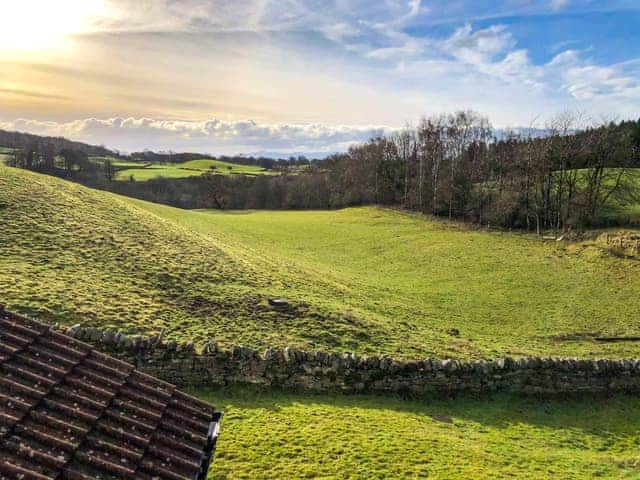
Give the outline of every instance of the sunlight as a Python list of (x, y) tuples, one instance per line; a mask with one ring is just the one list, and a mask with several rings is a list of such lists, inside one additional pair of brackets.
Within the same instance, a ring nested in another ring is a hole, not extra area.
[(59, 48), (67, 37), (73, 34), (86, 32), (92, 19), (102, 12), (104, 8), (100, 0), (10, 0), (0, 2), (0, 52), (5, 52), (13, 50), (35, 50)]

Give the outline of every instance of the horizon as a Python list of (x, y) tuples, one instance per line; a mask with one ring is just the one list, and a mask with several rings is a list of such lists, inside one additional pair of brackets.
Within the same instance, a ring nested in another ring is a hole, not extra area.
[(128, 152), (145, 150), (206, 152), (215, 155), (304, 155), (313, 158), (345, 150), (351, 145), (414, 123), (422, 117), (468, 108), (488, 116), (496, 129), (538, 127), (563, 110), (587, 112), (591, 121), (637, 119), (640, 108), (640, 34), (635, 27), (640, 22), (640, 5), (630, 0), (504, 0), (497, 2), (390, 0), (372, 6), (358, 0), (339, 0), (326, 5), (309, 0), (233, 2), (193, 0), (178, 2), (171, 0), (136, 2), (129, 0), (58, 1), (26, 0), (2, 4), (0, 11), (8, 26), (0, 35), (0, 59), (6, 67), (0, 82), (0, 128), (65, 138)]

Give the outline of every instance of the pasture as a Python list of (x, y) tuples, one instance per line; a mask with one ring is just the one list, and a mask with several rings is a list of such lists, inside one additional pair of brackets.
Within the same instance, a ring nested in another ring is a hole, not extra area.
[[(236, 164), (219, 160), (209, 159), (201, 159), (178, 163), (159, 163), (131, 161), (112, 159), (116, 172), (115, 180), (128, 181), (132, 178), (136, 181), (145, 181), (161, 177), (175, 179), (204, 175), (205, 173), (223, 175), (270, 175), (276, 173), (257, 166)], [(104, 157), (92, 157), (98, 162), (104, 162)]]
[[(638, 356), (634, 343), (599, 344), (592, 333), (638, 335), (639, 286), (638, 260), (617, 256), (596, 241), (546, 243), (531, 235), (474, 230), (465, 226), (377, 208), (361, 208), (330, 212), (191, 212), (129, 199), (37, 174), (0, 165), (0, 289), (3, 301), (10, 309), (68, 325), (76, 322), (148, 334), (165, 330), (168, 337), (202, 343), (212, 337), (226, 345), (242, 343), (254, 347), (282, 346), (410, 357), (488, 358), (500, 355)], [(546, 399), (499, 395), (485, 398), (417, 399), (388, 396), (309, 395), (240, 387), (211, 390), (204, 387), (190, 391), (226, 412), (210, 479), (333, 478), (528, 478), (532, 479), (637, 478), (640, 474), (640, 401), (633, 397)], [(270, 309), (267, 298), (287, 298), (293, 307), (285, 312)]]
[(633, 397), (616, 397), (600, 401), (584, 397), (562, 400), (511, 397), (502, 395), (485, 399), (461, 398), (453, 400), (414, 400), (391, 397), (290, 394), (235, 388), (215, 391), (195, 390), (190, 392), (226, 411), (210, 479), (337, 478), (359, 479), (418, 478), (454, 479), (576, 479), (599, 478), (608, 479), (637, 478), (640, 474), (640, 400)]
[[(10, 308), (68, 324), (78, 320), (137, 333), (165, 331), (169, 338), (193, 340), (200, 344), (212, 336), (224, 344), (238, 343), (257, 348), (275, 346), (409, 357), (493, 358), (504, 355), (609, 356), (618, 357), (637, 356), (637, 343), (597, 343), (595, 336), (639, 336), (640, 326), (633, 320), (640, 309), (640, 266), (638, 260), (619, 256), (595, 240), (576, 242), (546, 242), (527, 234), (475, 230), (465, 226), (384, 209), (356, 208), (338, 211), (258, 212), (210, 212), (186, 211), (126, 198), (33, 173), (2, 167), (0, 174), (0, 216), (7, 227), (0, 232), (0, 288)], [(287, 298), (293, 307), (285, 313), (268, 306), (268, 298)]]
[(4, 164), (10, 159), (12, 152), (13, 154), (14, 149), (6, 147), (0, 147), (0, 165)]

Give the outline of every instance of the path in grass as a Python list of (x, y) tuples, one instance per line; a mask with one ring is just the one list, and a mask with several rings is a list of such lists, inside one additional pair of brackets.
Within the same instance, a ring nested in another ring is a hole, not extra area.
[(504, 396), (480, 400), (470, 399), (415, 401), (383, 397), (307, 396), (274, 392), (262, 394), (250, 388), (217, 391), (202, 390), (193, 392), (226, 412), (210, 479), (261, 479), (284, 478), (371, 479), (439, 478), (491, 479), (514, 478), (542, 480), (547, 479), (640, 478), (640, 400), (635, 397), (616, 397), (601, 401), (588, 398), (569, 400), (543, 400)]

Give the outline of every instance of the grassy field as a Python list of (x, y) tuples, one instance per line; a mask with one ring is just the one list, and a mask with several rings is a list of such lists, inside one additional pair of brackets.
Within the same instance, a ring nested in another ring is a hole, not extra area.
[(267, 171), (258, 166), (234, 164), (218, 160), (206, 159), (201, 159), (180, 163), (164, 164), (152, 163), (142, 164), (138, 162), (117, 162), (113, 164), (118, 170), (116, 174), (116, 180), (130, 180), (131, 176), (137, 181), (144, 181), (159, 177), (170, 178), (184, 178), (201, 175), (207, 173), (226, 175), (254, 175), (273, 174), (274, 172)]
[(150, 162), (144, 162), (127, 160), (123, 160), (115, 157), (105, 156), (91, 156), (90, 159), (95, 162), (103, 165), (106, 160), (110, 160), (113, 166), (117, 169), (137, 169), (144, 168), (148, 166), (152, 166)]
[[(474, 231), (463, 226), (375, 208), (350, 209), (336, 212), (189, 212), (129, 199), (39, 174), (0, 166), (0, 301), (13, 310), (68, 324), (79, 322), (145, 333), (166, 329), (168, 337), (202, 342), (213, 336), (224, 343), (243, 343), (252, 347), (289, 346), (412, 357), (429, 355), (475, 358), (524, 353), (591, 356), (638, 356), (635, 344), (597, 344), (584, 333), (595, 332), (639, 335), (639, 260), (617, 257), (595, 242), (545, 243), (530, 235)], [(543, 479), (640, 478), (640, 400), (636, 397), (545, 399), (499, 395), (492, 398), (422, 399), (370, 396), (308, 395), (237, 388), (213, 391), (195, 388), (192, 392), (226, 412), (211, 479), (321, 478), (326, 479), (427, 478), (455, 479), (514, 478)], [(273, 312), (266, 303), (270, 297), (288, 297), (294, 306), (290, 312)], [(447, 334), (449, 328), (459, 328), (459, 338)]]
[[(489, 357), (506, 354), (518, 355), (528, 353), (566, 355), (637, 355), (637, 346), (630, 344), (604, 345), (593, 342), (589, 334), (622, 335), (640, 333), (640, 325), (632, 320), (640, 305), (640, 266), (637, 260), (616, 258), (594, 242), (568, 243), (546, 243), (531, 235), (475, 231), (459, 224), (430, 220), (393, 211), (370, 208), (349, 209), (335, 212), (183, 212), (145, 204), (145, 208), (201, 234), (221, 239), (254, 265), (268, 267), (277, 279), (294, 279), (293, 274), (301, 269), (314, 284), (315, 301), (348, 307), (354, 315), (376, 325), (377, 333), (362, 341), (394, 355), (428, 355), (466, 357)], [(287, 280), (289, 287), (288, 296), (294, 300), (308, 298), (307, 293), (297, 291), (294, 281)], [(460, 337), (447, 336), (447, 331), (454, 328), (460, 330)]]
[[(631, 225), (640, 227), (640, 169), (632, 169), (627, 174), (627, 182), (632, 191), (630, 196), (628, 191), (612, 199), (611, 205), (604, 209), (597, 220), (603, 224), (618, 225)], [(612, 175), (606, 179), (608, 183), (613, 183), (615, 177)]]
[(13, 154), (14, 149), (6, 147), (0, 147), (0, 165), (7, 163), (5, 162), (10, 159), (12, 152)]
[(300, 478), (345, 479), (511, 479), (640, 479), (640, 400), (636, 397), (615, 397), (600, 401), (589, 398), (562, 400), (545, 400), (503, 396), (483, 400), (469, 399), (417, 401), (367, 396), (307, 396), (273, 392), (265, 393), (244, 389), (193, 392), (226, 412), (210, 479), (250, 479)]
[[(640, 307), (640, 261), (615, 256), (595, 243), (545, 243), (531, 235), (475, 231), (458, 224), (434, 221), (389, 210), (362, 208), (328, 212), (254, 212), (232, 213), (185, 211), (125, 198), (33, 173), (0, 167), (0, 219), (5, 227), (0, 232), (0, 290), (8, 307), (68, 324), (78, 321), (121, 328), (129, 332), (156, 332), (165, 327), (168, 337), (203, 342), (212, 336), (224, 343), (241, 343), (253, 347), (282, 346), (410, 357), (492, 358), (499, 355), (638, 356), (637, 343), (600, 344), (593, 340), (592, 335), (640, 335), (636, 317)], [(281, 296), (293, 302), (292, 311), (280, 312), (268, 308), (267, 299)], [(459, 329), (459, 337), (448, 334), (450, 329)]]

